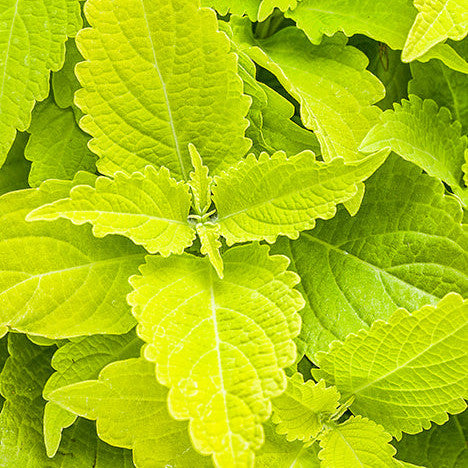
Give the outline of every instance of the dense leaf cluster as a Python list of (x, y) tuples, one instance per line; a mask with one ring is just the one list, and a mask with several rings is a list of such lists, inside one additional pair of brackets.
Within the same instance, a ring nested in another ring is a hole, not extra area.
[(178, 0), (0, 0), (0, 468), (67, 468), (199, 468), (208, 467), (329, 468), (468, 467), (466, 402), (468, 389), (468, 237), (464, 221), (468, 204), (468, 41), (468, 2), (462, 0)]

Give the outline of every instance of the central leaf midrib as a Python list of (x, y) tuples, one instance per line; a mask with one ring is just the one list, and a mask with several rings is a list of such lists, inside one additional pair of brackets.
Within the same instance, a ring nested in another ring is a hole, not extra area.
[(230, 435), (234, 432), (231, 430), (226, 397), (227, 392), (224, 383), (224, 379), (222, 366), (221, 353), (220, 347), (221, 341), (219, 338), (219, 335), (217, 319), (217, 308), (214, 289), (213, 272), (211, 267), (209, 270), (210, 292), (210, 305), (212, 314), (211, 319), (212, 319), (215, 338), (218, 368), (220, 379), (220, 383), (221, 391), (224, 403), (225, 414), (227, 427), (229, 434), (229, 444), (231, 454), (236, 454), (232, 445), (232, 438)]
[[(91, 268), (97, 265), (109, 264), (121, 262), (121, 261), (136, 257), (142, 257), (142, 254), (133, 254), (119, 257), (115, 257), (103, 260), (96, 261), (57, 270), (54, 270), (42, 273), (36, 274), (32, 274), (23, 280), (0, 292), (0, 296), (17, 287), (29, 281), (44, 277), (71, 271), (74, 271), (87, 268)], [(11, 270), (0, 270), (1, 271), (17, 271)], [(25, 272), (20, 272), (20, 273), (28, 274)]]
[[(74, 216), (76, 213), (86, 215), (93, 215), (97, 214), (105, 216), (117, 216), (140, 217), (163, 222), (166, 222), (170, 224), (177, 224), (189, 227), (189, 223), (178, 220), (150, 215), (145, 213), (118, 212), (116, 211), (90, 210), (79, 210), (78, 209), (74, 210), (58, 211), (57, 214), (53, 213), (50, 215), (45, 214), (44, 217), (56, 216), (63, 217), (70, 219), (74, 219)], [(120, 229), (131, 230), (139, 227), (141, 226), (137, 226), (127, 227), (125, 226)], [(105, 227), (113, 228), (114, 226), (111, 224), (106, 225), (99, 223), (95, 223)], [(88, 219), (84, 221), (93, 224), (97, 221)], [(34, 217), (30, 218), (33, 219)]]
[(356, 395), (364, 390), (369, 387), (373, 386), (377, 383), (388, 378), (390, 376), (402, 369), (404, 369), (414, 361), (428, 352), (435, 346), (441, 343), (450, 338), (462, 329), (468, 325), (464, 322), (462, 325), (454, 330), (450, 333), (445, 335), (440, 339), (432, 343), (422, 351), (403, 363), (403, 364), (394, 368), (390, 371), (367, 383), (357, 388), (352, 390), (352, 393)]
[(184, 181), (188, 179), (179, 145), (170, 103), (169, 97), (164, 79), (158, 64), (154, 43), (148, 19), (148, 17), (145, 5), (145, 0), (140, 0), (141, 6), (142, 6), (143, 14), (153, 57), (153, 61), (154, 67), (158, 75), (163, 93), (168, 115), (168, 118), (175, 147), (176, 153), (181, 170)]

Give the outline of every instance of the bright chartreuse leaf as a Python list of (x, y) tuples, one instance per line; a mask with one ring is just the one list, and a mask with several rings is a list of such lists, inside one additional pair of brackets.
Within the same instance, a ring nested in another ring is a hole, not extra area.
[(337, 204), (347, 201), (357, 193), (357, 185), (371, 175), (383, 162), (388, 155), (388, 151), (383, 151), (357, 162), (346, 164), (340, 157), (328, 162), (316, 161), (313, 153), (305, 151), (288, 159), (282, 151), (269, 156), (263, 152), (258, 160), (251, 154), (228, 172), (215, 178), (215, 185), (213, 189), (213, 199), (217, 209), (221, 235), (226, 238), (228, 245), (249, 240), (266, 240), (272, 244), (280, 234), (296, 239), (300, 231), (313, 228), (317, 218), (328, 219), (335, 215)]
[(271, 414), (271, 399), (281, 394), (287, 385), (283, 368), (294, 363), (296, 352), (293, 339), (300, 331), (300, 318), (297, 312), (303, 305), (303, 299), (294, 288), (298, 281), (296, 274), (286, 271), (289, 261), (285, 256), (268, 256), (269, 248), (255, 243), (232, 248), (223, 254), (224, 272), (223, 281), (216, 275), (207, 259), (186, 254), (165, 259), (155, 256), (148, 256), (146, 265), (141, 267), (142, 276), (133, 276), (130, 281), (135, 290), (127, 297), (138, 323), (137, 333), (146, 342), (145, 357), (156, 364), (156, 375), (160, 383), (169, 387), (168, 402), (170, 413), (177, 419), (191, 419), (190, 432), (194, 446), (202, 454), (213, 454), (215, 466), (252, 466), (255, 452), (264, 442), (262, 424)]
[(24, 158), (24, 152), (28, 139), (28, 134), (24, 133), (18, 132), (14, 142), (9, 152), (5, 162), (0, 171), (0, 195), (12, 191), (29, 187), (28, 186), (28, 176), (31, 164)]
[(35, 188), (48, 179), (72, 179), (79, 170), (92, 172), (96, 170), (95, 166), (96, 156), (88, 149), (87, 144), (90, 138), (78, 127), (72, 109), (62, 109), (55, 104), (51, 98), (36, 105), (32, 115), (32, 121), (27, 133), (31, 134), (25, 150), (25, 158), (32, 162), (31, 171), (29, 175), (29, 185)]
[(264, 91), (267, 97), (267, 104), (262, 110), (262, 126), (261, 131), (264, 141), (264, 145), (261, 151), (273, 152), (279, 150), (285, 151), (287, 155), (291, 156), (299, 153), (305, 150), (311, 150), (316, 153), (320, 153), (320, 147), (316, 137), (313, 132), (301, 127), (291, 120), (295, 110), (293, 104), (271, 88), (260, 82), (258, 84)]
[(300, 289), (306, 301), (306, 306), (301, 313), (303, 322), (297, 344), (312, 360), (316, 351), (328, 349), (329, 342), (337, 339), (344, 340), (348, 334), (370, 326), (377, 319), (388, 319), (398, 306), (414, 310), (426, 304), (436, 304), (446, 294), (452, 291), (468, 296), (468, 235), (461, 225), (462, 213), (460, 204), (451, 196), (445, 196), (443, 184), (425, 174), (416, 166), (394, 155), (366, 182), (366, 194), (359, 212), (353, 218), (342, 208), (334, 218), (325, 222), (319, 221), (313, 230), (302, 234), (297, 241), (282, 239), (271, 248), (276, 253), (287, 255), (291, 260), (291, 268), (301, 276)]
[(192, 448), (187, 432), (187, 424), (173, 419), (168, 413), (166, 404), (167, 390), (155, 380), (154, 365), (140, 358), (111, 363), (102, 370), (98, 379), (79, 382), (57, 389), (49, 395), (52, 401), (65, 409), (83, 417), (97, 421), (97, 433), (101, 439), (113, 445), (132, 449), (135, 465), (139, 468), (148, 468), (170, 466), (177, 468), (195, 467), (201, 468), (210, 466), (209, 459), (201, 456)]
[(79, 9), (78, 1), (56, 0), (2, 0), (0, 7), (0, 167), (5, 160), (9, 150), (15, 139), (16, 130), (24, 131), (29, 127), (32, 110), (36, 101), (44, 100), (49, 92), (49, 78), (50, 70), (57, 71), (63, 64), (67, 32), (77, 28), (79, 17), (73, 7), (68, 11), (67, 2), (71, 8), (75, 3)]
[(423, 465), (428, 468), (438, 468), (442, 467), (451, 468), (462, 468), (466, 466), (468, 461), (468, 448), (466, 442), (468, 435), (468, 411), (466, 410), (461, 414), (451, 416), (448, 422), (441, 426), (433, 425), (430, 429), (415, 435), (404, 435), (400, 441), (393, 443), (397, 450), (397, 457), (406, 461)]
[(129, 176), (121, 172), (116, 173), (113, 179), (102, 177), (97, 178), (95, 186), (79, 185), (72, 188), (69, 198), (60, 199), (35, 210), (27, 216), (27, 220), (32, 221), (45, 220), (49, 221), (64, 218), (71, 220), (74, 224), (92, 223), (93, 233), (96, 237), (103, 237), (109, 234), (122, 234), (137, 244), (143, 245), (150, 253), (161, 253), (164, 257), (174, 253), (182, 253), (185, 248), (191, 245), (195, 236), (195, 231), (188, 221), (191, 202), (191, 197), (187, 185), (171, 178), (168, 169), (163, 167), (157, 170), (152, 166), (147, 166), (143, 173), (137, 172)]
[(189, 144), (189, 150), (194, 171), (190, 173), (189, 185), (191, 189), (193, 197), (193, 205), (196, 213), (199, 217), (203, 217), (207, 213), (211, 203), (211, 192), (212, 178), (209, 174), (209, 169), (204, 165), (200, 155), (193, 144)]
[(220, 253), (220, 249), (222, 245), (219, 239), (220, 235), (220, 228), (219, 224), (207, 222), (208, 223), (198, 223), (196, 226), (196, 231), (201, 242), (200, 252), (204, 255), (206, 255), (215, 269), (218, 275), (222, 280), (223, 276), (223, 261)]
[(311, 445), (307, 444), (307, 446), (300, 441), (288, 442), (285, 437), (276, 433), (275, 426), (270, 422), (264, 423), (265, 437), (265, 443), (257, 454), (255, 461), (255, 468), (320, 468), (320, 461), (317, 456), (320, 449), (317, 442)]
[(421, 167), (430, 175), (438, 178), (448, 184), (461, 199), (466, 207), (468, 204), (468, 191), (462, 185), (463, 174), (462, 167), (465, 159), (464, 154), (467, 147), (467, 137), (461, 135), (461, 124), (453, 120), (447, 108), (439, 108), (433, 100), (423, 100), (411, 94), (409, 100), (402, 100), (401, 104), (395, 103), (394, 110), (387, 110), (381, 117), (381, 122), (371, 129), (361, 144), (360, 150), (368, 154), (388, 147), (405, 159)]
[[(442, 62), (434, 59), (426, 63), (414, 62), (410, 64), (413, 79), (409, 82), (408, 89), (409, 93), (418, 95), (421, 99), (433, 99), (439, 106), (448, 108), (451, 112), (455, 120), (459, 121), (466, 133), (468, 126), (468, 94), (466, 91), (467, 78), (466, 74), (451, 70), (444, 66)], [(468, 58), (468, 39), (457, 43), (453, 43), (453, 47), (464, 56)]]
[(372, 104), (384, 98), (384, 88), (377, 78), (365, 69), (368, 62), (364, 54), (353, 47), (346, 45), (346, 39), (341, 36), (324, 40), (320, 46), (311, 45), (303, 32), (293, 27), (284, 28), (268, 39), (260, 40), (253, 37), (248, 21), (238, 20), (234, 25), (234, 39), (240, 49), (249, 55), (254, 61), (274, 74), (286, 90), (299, 102), (302, 121), (306, 128), (313, 130), (320, 143), (324, 160), (328, 161), (338, 156), (342, 157), (347, 161), (353, 161), (362, 158), (357, 150), (360, 143), (369, 130), (378, 120), (380, 109)]
[(437, 44), (444, 41), (448, 38), (456, 40), (460, 40), (464, 38), (468, 32), (468, 4), (467, 0), (414, 0), (414, 5), (418, 9), (418, 13), (406, 40), (402, 54), (402, 61), (409, 62), (417, 59)]
[(393, 458), (395, 450), (390, 444), (391, 436), (385, 432), (383, 427), (368, 419), (358, 416), (356, 417), (351, 417), (343, 423), (334, 425), (320, 437), (320, 445), (322, 448), (318, 455), (321, 460), (320, 468), (389, 468), (398, 466)]
[(455, 293), (449, 293), (435, 306), (427, 305), (411, 314), (404, 309), (397, 309), (387, 323), (381, 320), (375, 321), (370, 330), (362, 330), (355, 334), (350, 334), (344, 342), (334, 341), (327, 353), (323, 352), (317, 354), (319, 369), (312, 370), (313, 378), (323, 378), (329, 385), (335, 385), (344, 398), (353, 395), (354, 400), (350, 408), (353, 412), (370, 418), (383, 426), (390, 433), (400, 439), (402, 432), (413, 434), (430, 427), (431, 421), (442, 425), (448, 418), (447, 413), (454, 414), (462, 412), (467, 407), (463, 399), (467, 397), (468, 358), (466, 352), (468, 344), (468, 301)]
[[(97, 378), (101, 370), (111, 362), (139, 356), (142, 343), (133, 331), (123, 335), (96, 335), (78, 338), (60, 347), (55, 353), (52, 359), (52, 367), (56, 370), (45, 384), (43, 391), (43, 397), (47, 400), (52, 391), (74, 383)], [(44, 414), (44, 437), (47, 453), (50, 457), (54, 456), (59, 446), (63, 428), (68, 427), (75, 422), (77, 416), (52, 402), (48, 402), (45, 407)]]
[(191, 0), (169, 0), (162, 2), (146, 0), (87, 0), (85, 12), (92, 28), (84, 29), (77, 36), (78, 48), (87, 61), (77, 65), (76, 72), (84, 88), (76, 93), (75, 102), (85, 114), (80, 123), (83, 129), (95, 138), (90, 143), (90, 148), (99, 155), (98, 168), (104, 174), (113, 176), (118, 170), (130, 173), (142, 170), (148, 164), (167, 167), (177, 179), (187, 179), (191, 168), (188, 144), (192, 142), (203, 156), (205, 163), (213, 174), (229, 166), (243, 157), (250, 146), (250, 141), (243, 136), (247, 125), (248, 98), (242, 95), (242, 83), (237, 74), (237, 63), (235, 55), (229, 52), (229, 39), (223, 34), (218, 32), (216, 16), (212, 10), (198, 8), (198, 2)]
[(277, 424), (276, 431), (280, 434), (285, 434), (288, 441), (300, 440), (306, 442), (315, 439), (324, 428), (324, 424), (337, 410), (340, 396), (335, 387), (325, 387), (325, 382), (321, 380), (318, 384), (311, 380), (304, 382), (302, 375), (297, 373), (288, 378), (287, 388), (283, 394), (273, 400), (273, 412), (272, 421)]
[[(386, 43), (389, 47), (395, 50), (400, 50), (404, 48), (407, 37), (417, 14), (417, 10), (413, 5), (411, 0), (392, 0), (391, 4), (386, 0), (302, 0), (292, 12), (287, 12), (287, 16), (293, 19), (314, 44), (320, 44), (323, 35), (331, 36), (340, 30), (348, 36), (363, 34), (377, 41)], [(440, 58), (446, 65), (459, 71), (468, 72), (468, 64), (448, 44), (438, 44), (419, 59), (426, 61), (432, 58)]]
[(214, 8), (221, 14), (224, 15), (230, 13), (241, 16), (240, 15), (247, 14), (251, 21), (264, 21), (273, 11), (276, 8), (283, 12), (290, 8), (295, 8), (299, 0), (202, 0), (202, 5)]
[(42, 415), (45, 403), (41, 396), (42, 388), (51, 372), (50, 359), (54, 350), (52, 347), (40, 347), (33, 344), (23, 335), (10, 334), (8, 338), (10, 355), (0, 376), (0, 391), (6, 399), (0, 417), (0, 459), (2, 468), (35, 467), (60, 468), (114, 468), (118, 466), (124, 468), (133, 466), (127, 451), (106, 445), (96, 437), (93, 424), (86, 421), (80, 421), (71, 428), (64, 431), (64, 438), (62, 448), (53, 459), (47, 457), (42, 440)]
[[(129, 290), (128, 278), (144, 260), (145, 252), (126, 239), (116, 236), (105, 239), (96, 239), (88, 226), (75, 226), (65, 219), (54, 222), (25, 222), (26, 215), (35, 208), (67, 196), (74, 182), (53, 180), (45, 182), (39, 189), (20, 190), (0, 196), (0, 256), (1, 260), (0, 283), (0, 327), (4, 333), (9, 329), (56, 339), (98, 333), (109, 334), (124, 333), (130, 330), (135, 323), (125, 302), (125, 296)], [(93, 175), (80, 173), (74, 183), (92, 183)]]

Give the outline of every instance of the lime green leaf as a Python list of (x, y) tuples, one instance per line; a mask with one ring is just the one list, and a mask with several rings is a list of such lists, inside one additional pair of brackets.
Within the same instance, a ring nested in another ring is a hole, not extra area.
[(24, 151), (28, 138), (28, 134), (18, 132), (15, 140), (9, 152), (6, 160), (0, 171), (0, 195), (11, 191), (29, 187), (28, 186), (28, 176), (30, 169), (30, 163), (24, 158)]
[(468, 296), (468, 235), (461, 227), (462, 213), (460, 205), (453, 197), (444, 196), (444, 184), (422, 173), (419, 168), (393, 155), (366, 183), (366, 193), (359, 213), (354, 217), (349, 216), (342, 208), (332, 220), (318, 223), (314, 230), (302, 234), (296, 242), (283, 239), (272, 247), (273, 252), (287, 255), (292, 261), (292, 268), (301, 276), (301, 286), (307, 304), (302, 313), (303, 325), (298, 345), (311, 359), (318, 350), (326, 350), (330, 342), (337, 339), (344, 340), (348, 334), (370, 326), (377, 319), (388, 319), (398, 306), (413, 310), (428, 304), (436, 304), (446, 294), (452, 291)]
[(44, 181), (48, 179), (72, 179), (79, 170), (95, 172), (95, 155), (89, 151), (87, 144), (89, 140), (89, 136), (82, 132), (76, 123), (73, 111), (69, 109), (61, 109), (50, 99), (38, 104), (34, 110), (31, 125), (28, 130), (31, 135), (25, 150), (25, 156), (32, 164), (29, 180), (29, 184), (33, 187), (37, 187)]
[(285, 392), (279, 397), (273, 399), (273, 413), (272, 420), (277, 426), (276, 431), (280, 434), (285, 434), (288, 441), (293, 441), (297, 439), (306, 442), (316, 438), (323, 429), (323, 423), (337, 411), (340, 396), (335, 387), (326, 388), (324, 380), (316, 383), (311, 380), (304, 382), (302, 375), (297, 373), (288, 379), (288, 384)]
[(365, 330), (349, 335), (345, 341), (332, 343), (329, 353), (317, 353), (320, 369), (311, 371), (315, 378), (324, 378), (327, 383), (335, 385), (345, 398), (350, 395), (355, 396), (351, 411), (366, 416), (383, 425), (387, 431), (399, 438), (402, 432), (415, 433), (430, 427), (431, 421), (441, 424), (448, 420), (447, 413), (455, 414), (463, 411), (466, 406), (463, 397), (467, 397), (468, 360), (466, 355), (468, 332), (468, 301), (455, 293), (450, 293), (441, 300), (437, 306), (427, 305), (411, 314), (404, 309), (398, 309), (387, 322), (376, 321), (369, 331)]
[(211, 263), (215, 269), (218, 275), (222, 280), (223, 276), (223, 261), (219, 250), (222, 245), (219, 239), (220, 233), (220, 228), (219, 224), (207, 223), (198, 223), (196, 226), (196, 231), (200, 239), (201, 245), (200, 250), (202, 254), (207, 255)]
[(414, 463), (422, 464), (428, 468), (439, 468), (443, 466), (447, 468), (462, 468), (467, 465), (468, 457), (468, 449), (466, 443), (468, 432), (468, 411), (465, 410), (461, 415), (452, 415), (446, 423), (442, 426), (433, 425), (430, 429), (415, 435), (404, 435), (401, 440), (393, 444), (397, 449), (397, 457), (406, 461)]
[(206, 214), (211, 204), (211, 192), (212, 178), (209, 174), (208, 167), (204, 166), (200, 155), (193, 144), (189, 144), (189, 150), (194, 171), (190, 173), (190, 178), (189, 183), (193, 196), (193, 203), (195, 210), (200, 217)]
[[(302, 29), (314, 44), (320, 43), (324, 34), (331, 36), (341, 30), (348, 36), (363, 34), (377, 41), (384, 42), (393, 49), (403, 49), (409, 32), (417, 14), (417, 10), (412, 4), (411, 0), (392, 0), (391, 5), (385, 0), (360, 1), (348, 0), (301, 0), (296, 9), (285, 14), (296, 21), (298, 27)], [(448, 44), (438, 44), (419, 59), (426, 61), (432, 58), (440, 58), (446, 65), (459, 71), (468, 72), (468, 65)]]
[(252, 154), (227, 173), (216, 178), (213, 190), (213, 199), (217, 208), (221, 234), (225, 237), (229, 246), (237, 242), (265, 239), (272, 244), (279, 234), (296, 239), (300, 231), (313, 228), (317, 218), (328, 219), (336, 214), (336, 205), (350, 199), (357, 193), (357, 184), (371, 175), (383, 162), (389, 153), (385, 150), (360, 161), (346, 165), (340, 157), (327, 163), (315, 160), (313, 153), (306, 151), (288, 159), (282, 151), (270, 156), (263, 152), (258, 161)]
[[(410, 65), (413, 78), (409, 83), (408, 89), (409, 93), (418, 95), (421, 99), (432, 99), (436, 101), (439, 106), (447, 107), (451, 112), (455, 120), (459, 121), (466, 132), (468, 121), (468, 93), (466, 93), (466, 75), (462, 73), (451, 70), (444, 66), (443, 63), (437, 60), (432, 60), (427, 63), (413, 62)], [(468, 42), (467, 40), (452, 44), (463, 56), (468, 57)]]
[(342, 36), (324, 40), (320, 46), (313, 46), (301, 31), (293, 27), (283, 29), (273, 36), (264, 40), (255, 40), (250, 30), (250, 23), (238, 20), (234, 33), (234, 39), (239, 45), (254, 61), (274, 74), (286, 90), (299, 102), (302, 121), (306, 127), (314, 131), (321, 145), (323, 158), (327, 161), (339, 156), (348, 161), (358, 160), (362, 157), (357, 150), (360, 143), (369, 130), (378, 120), (380, 109), (372, 104), (384, 98), (384, 89), (381, 83), (369, 72), (365, 70), (368, 62), (364, 54), (355, 48), (346, 45), (346, 39)]
[(83, 61), (83, 57), (78, 50), (74, 39), (70, 38), (66, 44), (66, 52), (64, 65), (60, 70), (52, 74), (52, 86), (54, 99), (57, 105), (62, 108), (72, 107), (77, 117), (82, 115), (80, 111), (74, 106), (74, 93), (81, 87), (75, 74), (74, 69), (77, 63)]
[(223, 256), (224, 266), (224, 280), (217, 278), (207, 259), (188, 255), (170, 257), (166, 260), (156, 256), (148, 256), (146, 265), (141, 267), (142, 276), (134, 276), (129, 280), (135, 289), (127, 298), (139, 323), (138, 334), (148, 345), (145, 350), (145, 358), (156, 363), (156, 376), (162, 384), (170, 387), (168, 403), (171, 414), (178, 419), (191, 419), (190, 432), (195, 448), (203, 454), (212, 454), (216, 466), (249, 466), (253, 464), (254, 451), (259, 449), (264, 439), (261, 423), (269, 418), (271, 411), (271, 399), (284, 391), (287, 384), (283, 368), (294, 363), (296, 352), (292, 339), (299, 333), (300, 319), (297, 311), (303, 307), (302, 296), (293, 288), (299, 278), (291, 272), (286, 271), (289, 261), (283, 256), (268, 256), (268, 246), (250, 244), (229, 249)]
[(262, 110), (262, 126), (261, 131), (265, 144), (262, 151), (273, 152), (279, 150), (285, 151), (288, 156), (294, 155), (306, 150), (311, 150), (316, 153), (320, 153), (320, 146), (314, 133), (298, 125), (291, 120), (295, 110), (293, 105), (286, 99), (278, 93), (269, 87), (259, 82), (258, 84), (264, 91), (267, 97), (267, 101), (266, 105)]
[(49, 396), (56, 404), (83, 417), (97, 420), (97, 431), (100, 438), (113, 445), (132, 449), (135, 464), (140, 468), (151, 468), (156, 466), (191, 467), (201, 468), (210, 466), (209, 459), (204, 458), (193, 450), (187, 432), (187, 424), (175, 420), (168, 414), (166, 405), (167, 389), (157, 383), (154, 374), (154, 365), (142, 359), (131, 359), (111, 363), (100, 372), (99, 379), (75, 383), (55, 390)]
[(318, 456), (322, 460), (320, 468), (383, 468), (396, 466), (393, 457), (395, 450), (390, 444), (391, 436), (385, 432), (383, 428), (369, 419), (358, 416), (356, 417), (351, 417), (343, 423), (335, 426), (329, 430), (321, 437), (320, 444), (322, 448)]
[(127, 451), (110, 447), (98, 440), (92, 423), (82, 420), (64, 432), (62, 448), (52, 460), (47, 457), (42, 440), (42, 416), (45, 401), (41, 398), (42, 387), (52, 371), (50, 367), (50, 359), (54, 349), (50, 347), (40, 347), (32, 344), (24, 335), (9, 334), (9, 351), (11, 356), (7, 361), (0, 377), (0, 390), (6, 400), (0, 415), (0, 459), (4, 468), (32, 467), (63, 468), (103, 468), (128, 467), (132, 466)]
[(3, 0), (0, 7), (0, 167), (4, 162), (8, 152), (15, 139), (16, 130), (24, 131), (29, 127), (32, 109), (36, 101), (45, 99), (49, 92), (49, 70), (55, 71), (61, 68), (64, 58), (64, 44), (67, 38), (68, 16), (66, 0)]
[(367, 153), (375, 152), (384, 148), (389, 148), (407, 160), (418, 165), (429, 174), (447, 183), (462, 200), (466, 207), (468, 204), (468, 192), (461, 186), (463, 175), (461, 168), (464, 162), (464, 154), (467, 147), (467, 136), (461, 136), (461, 124), (452, 120), (450, 113), (446, 108), (439, 109), (436, 103), (430, 99), (424, 101), (412, 94), (408, 100), (402, 100), (401, 105), (395, 102), (393, 110), (388, 110), (381, 117), (381, 122), (371, 129), (361, 144), (360, 150)]
[[(103, 174), (112, 175), (118, 170), (130, 173), (142, 170), (148, 164), (167, 167), (177, 179), (187, 179), (191, 167), (188, 144), (193, 143), (203, 156), (205, 164), (215, 173), (243, 157), (250, 146), (250, 141), (243, 136), (247, 125), (248, 98), (242, 95), (242, 84), (237, 74), (237, 57), (229, 51), (229, 39), (217, 31), (216, 13), (207, 9), (199, 9), (196, 2), (188, 0), (157, 2), (146, 0), (89, 0), (84, 9), (92, 28), (84, 29), (77, 36), (78, 48), (87, 61), (77, 65), (76, 72), (84, 89), (77, 92), (74, 99), (86, 116), (81, 119), (81, 128), (94, 137), (89, 146), (99, 156), (98, 167)], [(168, 34), (167, 24), (171, 24), (171, 34)], [(139, 30), (138, 38), (133, 34)]]
[(241, 16), (246, 13), (252, 21), (264, 21), (273, 11), (275, 7), (284, 12), (289, 8), (295, 8), (297, 4), (297, 0), (202, 0), (202, 5), (214, 8), (223, 15), (230, 13)]
[(162, 168), (158, 171), (152, 166), (147, 166), (143, 173), (136, 172), (130, 176), (120, 172), (116, 173), (114, 179), (99, 176), (94, 187), (86, 185), (74, 186), (70, 193), (70, 198), (61, 199), (33, 211), (27, 217), (27, 221), (48, 220), (55, 220), (59, 218), (66, 218), (79, 225), (89, 222), (93, 225), (93, 234), (97, 237), (103, 237), (108, 234), (121, 234), (142, 245), (151, 253), (157, 252), (165, 256), (175, 253), (182, 253), (185, 248), (191, 245), (196, 233), (188, 221), (191, 199), (187, 185), (171, 178), (168, 169)]
[(288, 442), (284, 436), (280, 435), (275, 432), (275, 427), (271, 422), (267, 422), (264, 426), (265, 434), (265, 443), (256, 456), (255, 463), (255, 468), (320, 468), (320, 461), (318, 458), (319, 447), (317, 442), (306, 447), (301, 441)]
[[(0, 256), (2, 263), (0, 274), (0, 328), (9, 328), (26, 333), (41, 335), (55, 339), (97, 333), (124, 333), (130, 330), (135, 323), (125, 302), (125, 296), (129, 289), (127, 279), (144, 260), (144, 251), (126, 239), (116, 237), (99, 240), (93, 237), (88, 227), (78, 227), (65, 220), (53, 222), (26, 222), (25, 217), (30, 211), (42, 205), (67, 196), (74, 183), (69, 181), (47, 181), (40, 188), (14, 192), (0, 196)], [(80, 173), (76, 183), (88, 183), (94, 177)]]
[[(59, 388), (78, 382), (97, 378), (101, 370), (108, 364), (115, 361), (139, 356), (142, 343), (133, 331), (123, 335), (94, 335), (89, 337), (79, 338), (60, 347), (55, 353), (52, 360), (52, 365), (56, 371), (49, 379), (45, 385), (43, 391), (44, 398), (48, 399), (50, 393)], [(62, 429), (68, 427), (75, 422), (77, 416), (52, 402), (48, 402), (45, 407), (44, 416), (44, 439), (48, 456), (53, 457), (57, 451), (61, 440)]]
[(414, 4), (419, 12), (413, 24), (406, 41), (402, 54), (402, 61), (409, 62), (415, 60), (425, 53), (434, 46), (448, 38), (456, 40), (460, 40), (464, 38), (468, 32), (468, 5), (466, 0), (414, 0)]

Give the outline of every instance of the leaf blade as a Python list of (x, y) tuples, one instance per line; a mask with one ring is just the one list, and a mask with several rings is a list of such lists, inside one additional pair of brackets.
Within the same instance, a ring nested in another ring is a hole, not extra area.
[(27, 215), (27, 221), (55, 220), (59, 218), (70, 219), (74, 224), (92, 223), (93, 233), (96, 237), (103, 237), (109, 234), (120, 234), (143, 246), (151, 253), (161, 253), (164, 257), (174, 253), (182, 253), (185, 248), (191, 245), (196, 233), (188, 222), (188, 218), (191, 202), (191, 197), (186, 185), (171, 178), (168, 169), (162, 168), (158, 171), (152, 166), (147, 166), (142, 174), (138, 172), (128, 176), (123, 173), (116, 173), (114, 179), (99, 177), (96, 181), (95, 186), (81, 185), (73, 187), (68, 197), (40, 207)]
[[(293, 288), (298, 278), (286, 270), (288, 260), (283, 257), (268, 257), (268, 247), (251, 244), (231, 249), (224, 254), (224, 280), (217, 279), (207, 259), (186, 255), (162, 260), (154, 256), (147, 257), (147, 263), (141, 270), (143, 276), (130, 278), (135, 291), (129, 295), (128, 300), (139, 323), (138, 334), (147, 344), (144, 357), (156, 363), (156, 376), (161, 383), (170, 387), (168, 404), (171, 414), (178, 419), (191, 419), (190, 432), (196, 449), (205, 454), (212, 454), (217, 465), (247, 466), (253, 463), (253, 451), (259, 448), (263, 441), (262, 422), (267, 419), (271, 410), (269, 399), (281, 393), (285, 385), (283, 367), (294, 361), (295, 348), (291, 338), (299, 332), (300, 322), (297, 311), (302, 305), (302, 298)], [(243, 373), (242, 382), (237, 378), (239, 367)], [(170, 291), (170, 300), (164, 299), (165, 291)], [(242, 298), (239, 304), (232, 301), (234, 297)]]
[[(81, 121), (82, 128), (94, 137), (89, 146), (99, 156), (98, 167), (103, 174), (112, 176), (116, 171), (133, 172), (141, 170), (147, 165), (166, 166), (177, 179), (187, 179), (191, 165), (187, 145), (192, 142), (203, 155), (205, 162), (213, 174), (241, 158), (249, 148), (250, 142), (244, 138), (248, 100), (242, 94), (242, 84), (236, 73), (237, 68), (236, 57), (228, 52), (229, 46), (227, 38), (217, 31), (216, 17), (213, 11), (198, 8), (197, 3), (190, 1), (157, 3), (146, 0), (91, 0), (86, 3), (85, 11), (92, 28), (81, 30), (76, 39), (79, 50), (87, 61), (78, 64), (76, 71), (83, 88), (76, 93), (75, 102), (86, 115)], [(173, 34), (167, 35), (166, 26), (168, 22), (173, 26)], [(132, 31), (142, 31), (142, 36), (136, 41)], [(134, 83), (136, 92), (128, 92)], [(191, 64), (187, 70), (187, 55)], [(205, 101), (210, 94), (210, 102)]]
[[(329, 352), (318, 354), (320, 369), (312, 371), (314, 375), (336, 385), (343, 394), (356, 396), (350, 408), (361, 415), (368, 416), (385, 427), (387, 431), (400, 439), (402, 432), (415, 433), (430, 427), (431, 421), (441, 424), (448, 420), (448, 413), (455, 414), (465, 410), (466, 379), (468, 362), (465, 352), (468, 322), (468, 302), (456, 293), (449, 293), (435, 306), (425, 306), (411, 314), (404, 309), (398, 309), (387, 322), (376, 321), (369, 331), (361, 330), (357, 335), (351, 334), (344, 343), (338, 342), (332, 344)], [(344, 370), (343, 363), (350, 366)]]

